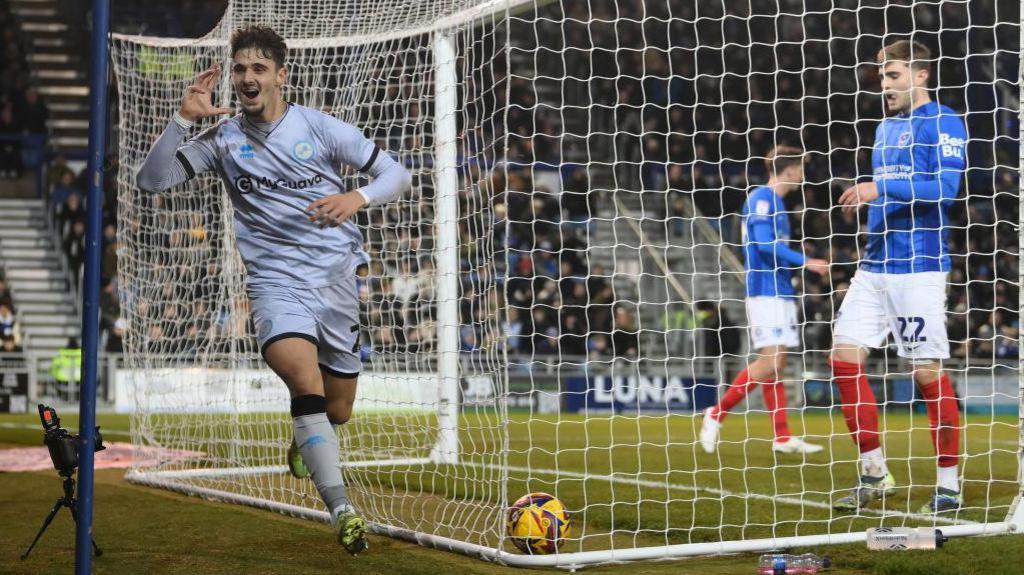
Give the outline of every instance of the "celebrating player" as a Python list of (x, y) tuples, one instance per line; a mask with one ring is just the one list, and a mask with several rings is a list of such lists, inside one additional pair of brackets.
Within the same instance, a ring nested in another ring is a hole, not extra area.
[(845, 210), (856, 211), (861, 205), (868, 205), (867, 242), (863, 258), (837, 315), (831, 361), (833, 374), (840, 391), (845, 421), (860, 452), (861, 477), (858, 487), (832, 504), (837, 510), (853, 511), (895, 491), (895, 481), (887, 468), (880, 442), (876, 401), (862, 368), (867, 348), (881, 347), (892, 332), (900, 356), (911, 360), (914, 379), (925, 401), (937, 458), (937, 487), (921, 513), (956, 510), (963, 504), (958, 481), (959, 417), (957, 401), (948, 375), (942, 371), (941, 360), (950, 357), (945, 318), (946, 277), (951, 265), (947, 245), (949, 204), (957, 197), (965, 159), (966, 130), (962, 118), (949, 108), (932, 101), (927, 90), (931, 54), (926, 47), (916, 42), (900, 41), (884, 47), (877, 55), (884, 101), (891, 115), (877, 127), (872, 158), (874, 180), (846, 189), (839, 200)]
[[(334, 426), (345, 423), (351, 415), (361, 363), (357, 354), (359, 317), (356, 269), (368, 261), (357, 226), (349, 219), (361, 208), (390, 202), (410, 189), (411, 175), (352, 126), (324, 113), (284, 101), (281, 92), (287, 78), (285, 41), (269, 27), (253, 26), (236, 31), (231, 38), (232, 67), (230, 76), (242, 113), (221, 121), (183, 144), (185, 138), (197, 119), (231, 113), (231, 109), (212, 106), (211, 94), (221, 75), (217, 64), (201, 74), (186, 91), (179, 109), (151, 149), (136, 177), (141, 189), (157, 192), (185, 182), (201, 172), (216, 171), (228, 188), (233, 203), (237, 244), (248, 273), (247, 288), (262, 355), (270, 367), (284, 380), (290, 392), (295, 441), (288, 457), (293, 474), (309, 473), (330, 513), (341, 544), (353, 555), (366, 548), (366, 524), (350, 504), (339, 468), (339, 445)], [(345, 191), (339, 171), (344, 165), (369, 175), (373, 181), (361, 189)]]
[(730, 410), (760, 382), (766, 405), (772, 417), (774, 432), (773, 450), (785, 453), (815, 453), (824, 449), (819, 445), (811, 444), (790, 435), (787, 419), (785, 389), (781, 380), (787, 363), (787, 348), (799, 345), (797, 309), (792, 281), (792, 270), (802, 267), (819, 274), (828, 273), (828, 262), (822, 259), (806, 258), (804, 254), (789, 247), (790, 225), (783, 200), (788, 193), (801, 187), (804, 175), (804, 156), (801, 149), (781, 145), (772, 150), (766, 160), (766, 167), (770, 175), (768, 183), (751, 191), (743, 207), (743, 232), (746, 269), (746, 306), (752, 346), (758, 356), (737, 376), (716, 406), (705, 410), (700, 436), (701, 445), (707, 453), (715, 452), (722, 422)]

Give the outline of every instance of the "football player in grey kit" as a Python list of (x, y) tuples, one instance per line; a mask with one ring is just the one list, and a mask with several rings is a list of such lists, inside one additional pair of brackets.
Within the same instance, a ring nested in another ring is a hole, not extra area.
[[(339, 467), (339, 445), (335, 427), (350, 419), (361, 363), (358, 354), (358, 299), (355, 268), (368, 262), (360, 232), (350, 218), (361, 208), (391, 202), (410, 189), (411, 175), (352, 126), (319, 111), (283, 101), (282, 88), (287, 80), (285, 41), (269, 27), (253, 26), (236, 31), (231, 38), (232, 67), (229, 75), (242, 111), (185, 141), (197, 119), (233, 113), (231, 109), (213, 106), (210, 94), (222, 75), (218, 64), (203, 72), (186, 91), (179, 110), (153, 145), (136, 177), (139, 188), (156, 193), (180, 184), (203, 172), (216, 171), (229, 190), (234, 210), (236, 241), (248, 273), (247, 289), (262, 354), (269, 366), (284, 380), (290, 390), (294, 440), (287, 462), (294, 476), (311, 476), (337, 528), (339, 542), (353, 555), (366, 549), (366, 524), (349, 502)], [(370, 176), (371, 182), (358, 190), (346, 191), (339, 173), (346, 165)]]

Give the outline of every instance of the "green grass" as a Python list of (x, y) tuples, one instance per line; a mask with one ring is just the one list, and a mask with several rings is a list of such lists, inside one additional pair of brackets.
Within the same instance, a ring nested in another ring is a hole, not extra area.
[[(822, 414), (804, 417), (793, 431), (815, 436), (828, 447), (825, 453), (807, 459), (771, 454), (766, 418), (734, 414), (726, 421), (720, 453), (708, 456), (692, 445), (699, 420), (689, 417), (590, 417), (511, 415), (507, 429), (489, 412), (462, 418), (464, 461), (493, 463), (504, 432), (509, 433), (509, 497), (535, 490), (553, 491), (575, 511), (575, 538), (567, 544), (566, 551), (627, 546), (860, 530), (881, 523), (877, 517), (846, 518), (816, 506), (778, 502), (775, 497), (823, 503), (855, 481), (855, 452), (839, 418)], [(371, 552), (353, 560), (332, 543), (329, 527), (264, 511), (211, 502), (129, 484), (118, 470), (97, 472), (95, 535), (107, 554), (96, 561), (96, 573), (326, 573), (355, 569), (367, 573), (502, 573), (514, 570), (385, 538), (373, 537)], [(492, 543), (501, 483), (499, 473), (476, 465), (379, 468), (350, 473), (349, 480), (363, 507), (424, 529), (463, 521), (474, 526), (468, 530), (451, 529), (449, 534)], [(52, 525), (29, 561), (17, 560), (61, 489), (55, 472), (0, 474), (0, 573), (37, 573), (51, 566), (64, 573), (73, 562), (73, 530), (67, 511)], [(869, 553), (860, 545), (833, 546), (811, 550), (832, 556), (839, 572), (882, 573), (1013, 573), (1024, 563), (1024, 536), (953, 539), (945, 549), (933, 552)], [(967, 520), (1002, 520), (1016, 492), (1015, 419), (971, 418), (965, 421)], [(203, 437), (192, 446), (206, 453), (254, 464), (280, 463), (288, 438), (287, 420), (276, 414), (256, 414), (234, 419), (222, 416), (191, 420), (188, 427)], [(886, 506), (893, 511), (915, 510), (925, 499), (935, 470), (924, 416), (898, 413), (885, 415), (886, 448), (902, 490)], [(405, 455), (417, 451), (412, 438), (431, 431), (434, 421), (413, 416), (402, 418), (402, 434), (386, 428), (393, 420), (369, 415), (353, 420), (351, 449), (371, 439)], [(318, 506), (311, 484), (269, 474), (247, 484), (206, 479), (199, 483), (231, 491), (252, 492), (306, 506)], [(756, 566), (756, 554), (630, 565), (630, 573), (752, 573)], [(39, 445), (41, 437), (36, 416), (1, 416), (0, 445)], [(108, 441), (127, 441), (128, 420), (125, 416), (101, 415), (99, 420)], [(150, 422), (163, 441), (171, 442), (183, 419), (163, 416)], [(886, 524), (921, 524), (917, 518), (893, 517)], [(616, 483), (592, 477), (615, 472), (625, 479)], [(622, 566), (605, 566), (587, 572), (623, 572)], [(231, 448), (238, 433), (251, 448)], [(66, 415), (64, 426), (75, 427), (76, 418)], [(542, 470), (562, 470), (560, 477)], [(629, 482), (631, 476), (649, 483)]]

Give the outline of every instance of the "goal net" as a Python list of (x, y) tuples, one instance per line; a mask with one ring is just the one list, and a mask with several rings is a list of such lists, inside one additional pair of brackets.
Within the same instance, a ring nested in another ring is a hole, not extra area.
[[(213, 31), (199, 40), (115, 35), (112, 50), (119, 100), (119, 287), (127, 329), (125, 366), (116, 381), (118, 407), (132, 413), (132, 435), (141, 457), (129, 474), (132, 481), (327, 520), (312, 482), (291, 478), (283, 462), (291, 437), (287, 389), (259, 358), (233, 235), (230, 189), (211, 173), (160, 195), (138, 190), (134, 176), (194, 75), (217, 61), (228, 70), (230, 32), (251, 22), (271, 25), (289, 44), (287, 98), (355, 124), (413, 173), (413, 190), (396, 202), (358, 215), (372, 264), (360, 280), (362, 372), (352, 421), (340, 427), (342, 468), (355, 504), (379, 532), (515, 565), (561, 566), (857, 541), (873, 526), (936, 526), (949, 535), (995, 534), (1022, 528), (1019, 333), (1019, 2), (918, 4), (837, 0), (821, 11), (797, 2), (422, 0), (407, 2), (236, 0)], [(890, 346), (872, 353), (865, 365), (879, 403), (883, 446), (898, 487), (895, 495), (853, 514), (834, 511), (830, 503), (856, 485), (858, 455), (839, 410), (840, 400), (826, 362), (836, 312), (863, 251), (864, 220), (843, 214), (834, 203), (844, 186), (869, 178), (874, 129), (885, 115), (874, 58), (882, 44), (909, 37), (932, 48), (932, 97), (966, 116), (968, 167), (948, 222), (953, 265), (948, 280), (948, 326), (953, 357), (944, 364), (958, 393), (961, 416), (961, 475), (965, 504), (958, 512), (931, 516), (917, 512), (935, 488), (935, 459), (927, 418), (908, 366)], [(830, 278), (796, 273), (802, 346), (791, 350), (785, 383), (792, 432), (826, 448), (807, 456), (773, 453), (769, 412), (755, 392), (725, 420), (716, 454), (706, 454), (698, 442), (702, 413), (749, 362), (740, 210), (749, 189), (766, 181), (764, 157), (778, 144), (800, 146), (808, 155), (806, 183), (786, 199), (795, 247), (834, 263)], [(562, 499), (574, 519), (571, 534), (556, 555), (521, 556), (506, 538), (504, 521), (509, 503), (534, 490)], [(229, 107), (235, 100), (225, 77), (213, 98)]]

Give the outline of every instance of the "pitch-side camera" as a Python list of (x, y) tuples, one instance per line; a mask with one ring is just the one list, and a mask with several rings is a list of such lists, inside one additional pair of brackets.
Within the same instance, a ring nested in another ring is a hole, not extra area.
[[(39, 403), (38, 409), (44, 432), (44, 443), (47, 447), (54, 467), (61, 476), (69, 476), (73, 474), (79, 463), (79, 448), (81, 443), (79, 435), (72, 434), (60, 426), (60, 419), (55, 409)], [(98, 425), (95, 434), (95, 452), (105, 449)]]
[[(38, 403), (38, 409), (44, 432), (44, 443), (48, 448), (53, 465), (63, 479), (63, 487), (64, 495), (55, 502), (33, 541), (28, 548), (21, 556), (22, 561), (27, 558), (59, 510), (64, 506), (69, 509), (75, 522), (78, 521), (74, 473), (79, 464), (79, 452), (81, 440), (79, 435), (74, 435), (60, 426), (60, 420), (55, 409)], [(97, 425), (95, 437), (95, 451), (103, 450), (102, 438)], [(102, 551), (90, 536), (91, 543), (95, 556), (102, 556)]]

